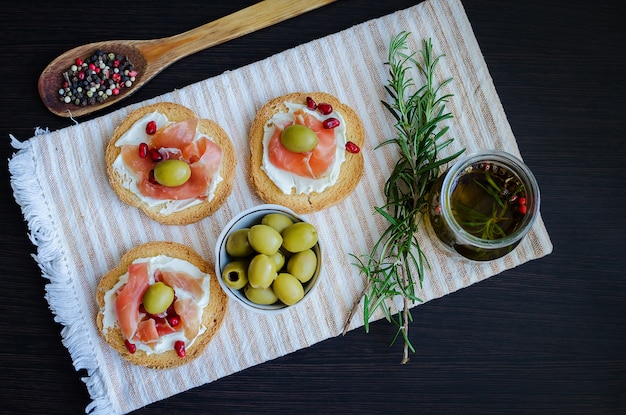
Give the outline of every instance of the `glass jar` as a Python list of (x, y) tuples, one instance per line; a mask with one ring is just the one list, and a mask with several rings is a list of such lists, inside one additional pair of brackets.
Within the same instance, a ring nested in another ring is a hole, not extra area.
[(445, 247), (471, 260), (486, 261), (500, 258), (513, 250), (532, 227), (539, 214), (540, 194), (536, 179), (528, 167), (514, 155), (498, 150), (484, 150), (458, 159), (435, 183), (429, 197), (428, 219), (435, 234)]

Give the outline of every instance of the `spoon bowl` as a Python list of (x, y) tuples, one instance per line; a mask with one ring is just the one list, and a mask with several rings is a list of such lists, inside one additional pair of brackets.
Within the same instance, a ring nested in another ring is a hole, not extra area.
[[(39, 78), (38, 89), (40, 97), (45, 106), (54, 114), (67, 117), (79, 117), (107, 107), (131, 95), (167, 66), (158, 67), (148, 61), (141, 51), (134, 44), (138, 41), (121, 41), (107, 41), (91, 43), (74, 48), (64, 53), (51, 62), (44, 70)], [(121, 89), (119, 94), (111, 96), (101, 103), (84, 106), (79, 106), (72, 103), (64, 103), (59, 93), (63, 79), (62, 75), (74, 63), (75, 59), (93, 56), (98, 49), (106, 52), (113, 51), (117, 54), (124, 56), (134, 65), (137, 75), (131, 87)]]
[[(283, 21), (331, 3), (337, 0), (310, 0), (306, 2), (299, 0), (265, 0), (226, 16), (186, 32), (169, 37), (147, 40), (113, 40), (90, 43), (76, 47), (65, 52), (52, 61), (41, 73), (38, 83), (38, 91), (43, 104), (54, 114), (65, 117), (80, 117), (108, 107), (131, 95), (166, 68), (177, 61), (192, 54)], [(102, 102), (83, 106), (63, 102), (59, 93), (62, 86), (63, 75), (75, 62), (77, 58), (83, 59), (91, 56), (98, 50), (124, 56), (132, 63), (137, 73), (132, 86), (121, 89), (119, 95), (112, 95)]]

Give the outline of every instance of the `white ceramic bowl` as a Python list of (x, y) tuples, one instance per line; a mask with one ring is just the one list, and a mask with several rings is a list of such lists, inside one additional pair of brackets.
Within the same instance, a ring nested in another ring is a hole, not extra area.
[(322, 252), (320, 241), (312, 248), (317, 257), (317, 267), (315, 273), (311, 279), (303, 284), (304, 290), (304, 297), (298, 302), (290, 306), (286, 305), (279, 301), (270, 305), (262, 305), (256, 304), (246, 298), (243, 289), (237, 290), (230, 287), (223, 281), (222, 272), (228, 263), (232, 261), (233, 257), (226, 252), (226, 242), (230, 234), (235, 231), (242, 228), (249, 228), (255, 224), (259, 224), (264, 216), (271, 213), (282, 213), (287, 215), (295, 222), (305, 222), (305, 220), (286, 207), (272, 204), (263, 204), (243, 211), (231, 219), (219, 235), (215, 250), (215, 271), (220, 285), (227, 295), (233, 300), (241, 305), (245, 308), (254, 312), (265, 314), (272, 314), (282, 312), (290, 308), (299, 306), (309, 298), (314, 290), (319, 284), (323, 275), (322, 264)]

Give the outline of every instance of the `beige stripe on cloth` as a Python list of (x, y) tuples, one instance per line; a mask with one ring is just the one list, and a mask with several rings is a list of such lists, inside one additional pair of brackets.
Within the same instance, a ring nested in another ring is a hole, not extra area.
[[(27, 220), (43, 275), (50, 280), (45, 295), (56, 318), (64, 327), (61, 334), (77, 369), (86, 369), (89, 375), (84, 379), (92, 399), (87, 411), (96, 414), (127, 413), (148, 404), (341, 334), (345, 318), (365, 284), (349, 254), (366, 254), (386, 226), (379, 215), (373, 215), (374, 207), (384, 204), (382, 188), (397, 158), (389, 146), (374, 151), (375, 145), (394, 135), (393, 120), (379, 102), (387, 99), (384, 88), (387, 80), (386, 56), (391, 38), (403, 30), (411, 33), (409, 47), (418, 51), (424, 38), (432, 38), (435, 52), (445, 54), (437, 73), (439, 80), (454, 78), (447, 91), (454, 95), (447, 107), (456, 118), (449, 121), (450, 135), (456, 139), (449, 153), (464, 147), (469, 151), (485, 148), (499, 148), (521, 156), (462, 4), (457, 0), (431, 0), (274, 55), (264, 60), (65, 129), (35, 136), (23, 143), (13, 142), (18, 149), (10, 164), (15, 196)], [(94, 321), (96, 313), (95, 290), (100, 277), (117, 264), (121, 256), (133, 246), (147, 241), (171, 240), (187, 244), (213, 262), (213, 247), (223, 226), (239, 212), (261, 202), (247, 182), (249, 171), (247, 132), (257, 109), (271, 98), (295, 91), (327, 91), (360, 113), (367, 133), (363, 150), (366, 172), (355, 192), (339, 205), (305, 217), (318, 227), (327, 255), (324, 259), (325, 276), (314, 297), (302, 305), (307, 312), (289, 312), (277, 317), (253, 314), (232, 302), (221, 330), (201, 358), (174, 370), (156, 371), (128, 364), (100, 339)], [(192, 226), (162, 226), (119, 201), (107, 182), (104, 161), (104, 149), (115, 127), (134, 109), (147, 104), (170, 100), (189, 107), (201, 117), (216, 120), (228, 132), (240, 157), (233, 191), (227, 202), (215, 215)], [(442, 252), (424, 232), (418, 236), (432, 266), (419, 296), (427, 302), (552, 252), (552, 245), (542, 219), (538, 220), (529, 237), (509, 256), (489, 263), (470, 263)], [(363, 315), (357, 311), (351, 329), (363, 326)], [(328, 70), (309, 71), (317, 66)]]

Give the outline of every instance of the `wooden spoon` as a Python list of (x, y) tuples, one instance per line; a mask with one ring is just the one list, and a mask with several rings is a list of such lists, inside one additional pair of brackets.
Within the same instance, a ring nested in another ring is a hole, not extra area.
[[(335, 0), (265, 0), (214, 21), (180, 34), (164, 38), (148, 40), (114, 40), (91, 43), (74, 48), (64, 53), (51, 62), (43, 71), (38, 82), (38, 92), (45, 106), (54, 114), (66, 117), (79, 117), (107, 107), (129, 96), (163, 70), (180, 59), (210, 47), (242, 36), (299, 15), (335, 1)], [(100, 49), (106, 53), (112, 52), (127, 57), (138, 73), (132, 87), (122, 89), (119, 95), (112, 95), (103, 102), (85, 106), (63, 103), (60, 98), (59, 90), (62, 86), (63, 75), (78, 58), (86, 59)]]

